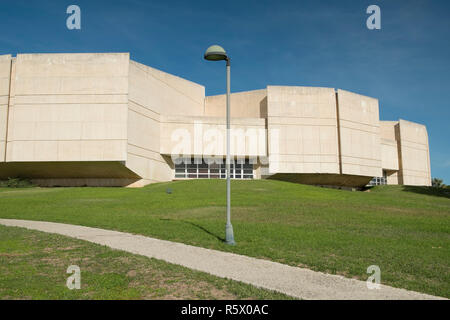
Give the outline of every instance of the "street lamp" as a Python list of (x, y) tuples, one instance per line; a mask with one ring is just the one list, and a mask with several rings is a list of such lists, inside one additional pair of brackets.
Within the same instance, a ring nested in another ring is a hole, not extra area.
[(226, 172), (227, 178), (227, 212), (226, 235), (226, 243), (230, 245), (235, 245), (233, 229), (231, 222), (230, 212), (231, 207), (230, 202), (230, 60), (226, 52), (221, 46), (217, 45), (213, 45), (208, 48), (204, 55), (205, 60), (214, 61), (226, 60), (226, 81), (227, 85), (226, 106), (226, 118), (227, 140)]

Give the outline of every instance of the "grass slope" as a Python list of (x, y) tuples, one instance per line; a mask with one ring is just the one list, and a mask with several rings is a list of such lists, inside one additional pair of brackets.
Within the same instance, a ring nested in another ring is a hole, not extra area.
[[(0, 226), (0, 299), (291, 299), (282, 294), (256, 288), (250, 285), (220, 278), (161, 261), (127, 253), (84, 241), (69, 238), (57, 235), (17, 228)], [(81, 290), (69, 290), (66, 286), (66, 280), (71, 274), (65, 272), (70, 265), (79, 265), (81, 273)]]
[[(225, 182), (217, 180), (197, 180), (155, 184), (139, 189), (113, 188), (56, 188), (0, 189), (0, 217), (61, 222), (125, 231), (204, 247), (233, 252), (360, 279), (367, 280), (366, 268), (371, 265), (378, 265), (381, 269), (381, 283), (450, 298), (450, 197), (447, 190), (439, 191), (429, 188), (394, 186), (377, 187), (368, 192), (349, 192), (270, 180), (232, 181), (232, 219), (237, 245), (233, 247), (223, 244), (225, 221)], [(172, 188), (172, 194), (165, 193), (167, 188)]]

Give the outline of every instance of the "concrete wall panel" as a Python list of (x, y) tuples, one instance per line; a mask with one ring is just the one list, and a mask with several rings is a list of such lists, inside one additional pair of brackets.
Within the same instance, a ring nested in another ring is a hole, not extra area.
[(399, 120), (399, 127), (400, 155), (401, 162), (400, 169), (400, 183), (406, 185), (420, 185), (431, 186), (431, 175), (429, 155), (428, 134), (425, 126), (404, 120)]
[(127, 166), (142, 177), (142, 181), (135, 185), (140, 186), (153, 182), (168, 181), (173, 178), (173, 173), (171, 161), (160, 154), (160, 114), (178, 114), (199, 115), (203, 114), (204, 104), (204, 87), (183, 79), (135, 62), (131, 60), (129, 72), (129, 86), (128, 127), (127, 131), (128, 137)]
[(128, 75), (129, 53), (114, 53), (112, 54), (18, 54), (14, 64), (11, 103), (9, 113), (7, 161), (87, 161), (126, 160)]
[[(201, 117), (165, 116), (161, 118), (161, 132), (160, 153), (170, 155), (175, 152), (180, 152), (188, 154), (199, 155), (226, 156), (226, 127), (225, 118), (221, 117)], [(267, 156), (266, 142), (265, 119), (255, 118), (235, 118), (231, 120), (230, 145), (230, 153), (233, 156), (246, 157)]]
[(10, 85), (11, 65), (11, 55), (0, 55), (0, 162), (4, 162), (5, 160), (6, 144), (8, 108), (9, 98)]
[(338, 90), (337, 95), (339, 115), (338, 113), (339, 125), (341, 153), (341, 165), (343, 174), (378, 177), (382, 176), (381, 163), (380, 129), (379, 120), (378, 100), (373, 98), (368, 97), (342, 90)]
[(204, 87), (189, 81), (130, 60), (130, 90), (129, 97), (130, 101), (149, 109), (156, 113), (170, 115), (192, 115), (199, 116), (203, 114), (204, 106)]
[(398, 125), (398, 121), (380, 121), (381, 160), (382, 168), (389, 170), (399, 170), (398, 144), (396, 137), (396, 128)]
[(292, 87), (268, 86), (267, 90), (268, 130), (268, 151), (270, 159), (269, 168), (270, 174), (281, 173), (339, 173), (338, 144), (336, 110), (336, 101), (334, 89), (328, 88)]
[(93, 54), (87, 53), (79, 54), (18, 54), (16, 59), (17, 63), (16, 70), (16, 95), (43, 94), (79, 94), (83, 95), (90, 94), (126, 94), (128, 91), (128, 69), (129, 53), (97, 53)]
[[(230, 114), (232, 118), (263, 118), (267, 117), (267, 92), (266, 88), (261, 90), (257, 90), (235, 93), (230, 94)], [(226, 118), (226, 96), (224, 93), (223, 95), (209, 96), (205, 98), (205, 105), (204, 116), (211, 117), (219, 117)]]

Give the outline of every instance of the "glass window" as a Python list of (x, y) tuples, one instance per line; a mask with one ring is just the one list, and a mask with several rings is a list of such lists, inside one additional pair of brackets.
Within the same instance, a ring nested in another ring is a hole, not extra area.
[(385, 177), (374, 177), (369, 183), (368, 185), (371, 186), (382, 185), (386, 185), (387, 183), (387, 178)]
[[(211, 161), (205, 161), (204, 159), (196, 158), (178, 159), (175, 163), (175, 178), (184, 179), (186, 178), (193, 179), (219, 178), (224, 179), (226, 178), (226, 171), (225, 158), (222, 164), (218, 164)], [(232, 159), (230, 165), (230, 178), (235, 179), (253, 179), (253, 165), (249, 159)]]

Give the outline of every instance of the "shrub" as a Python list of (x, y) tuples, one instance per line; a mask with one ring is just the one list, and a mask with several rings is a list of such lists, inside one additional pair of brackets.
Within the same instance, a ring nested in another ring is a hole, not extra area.
[(446, 186), (447, 185), (443, 184), (443, 179), (435, 178), (433, 178), (432, 181), (432, 186), (436, 188), (445, 188)]
[(34, 186), (30, 179), (24, 178), (9, 178), (6, 180), (1, 180), (0, 183), (0, 187), (17, 188), (21, 188), (32, 187)]

